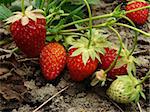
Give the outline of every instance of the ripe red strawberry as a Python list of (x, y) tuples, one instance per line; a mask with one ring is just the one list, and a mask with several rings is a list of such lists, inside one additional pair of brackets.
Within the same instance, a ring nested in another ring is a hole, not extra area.
[[(117, 55), (117, 50), (108, 48), (105, 48), (105, 53), (104, 54), (100, 54), (100, 58), (102, 63), (101, 64), (101, 68), (105, 70), (108, 68), (115, 59)], [(109, 71), (108, 76), (108, 77), (113, 78), (114, 78), (118, 75), (122, 75), (127, 74), (127, 65), (124, 65), (119, 68), (113, 68)], [(118, 60), (121, 59), (121, 55), (120, 57), (119, 55)]]
[(10, 27), (10, 31), (13, 38), (16, 44), (26, 55), (30, 57), (34, 57), (39, 55), (42, 48), (43, 46), (44, 48), (46, 35), (46, 30), (45, 25), (46, 27), (46, 21), (44, 16), (40, 14), (40, 10), (35, 10), (31, 11), (32, 7), (30, 7), (26, 9), (25, 14), (24, 16), (22, 12), (16, 12), (17, 15), (11, 17), (6, 20), (8, 22), (6, 23), (11, 23)]
[[(145, 24), (146, 20), (147, 22), (149, 10), (147, 9), (142, 9), (144, 10), (140, 10), (126, 14), (126, 16), (132, 20), (135, 24), (141, 25)], [(125, 8), (126, 11), (128, 11), (138, 8), (150, 5), (146, 2), (142, 1), (143, 2), (139, 1), (134, 1), (129, 3), (128, 3), (126, 7)]]
[[(72, 46), (70, 48), (68, 55), (67, 61), (67, 65), (69, 72), (71, 78), (75, 81), (81, 81), (83, 80), (94, 73), (98, 65), (99, 60), (100, 62), (100, 58), (99, 54), (102, 53), (103, 53), (105, 47), (107, 47), (111, 45), (106, 39), (106, 37), (102, 32), (102, 30), (92, 29), (92, 37), (89, 31), (85, 33), (86, 37), (81, 36), (80, 38), (76, 40), (72, 39), (66, 39), (67, 44), (71, 44)], [(91, 39), (87, 38), (91, 36)]]
[(66, 51), (63, 46), (58, 43), (54, 42), (52, 43), (50, 43), (44, 47), (41, 51), (40, 56), (40, 65), (42, 69), (43, 74), (47, 80), (54, 80), (63, 70), (65, 66), (66, 62)]
[(82, 59), (82, 55), (81, 54), (77, 56), (72, 57), (72, 55), (71, 57), (72, 53), (77, 49), (75, 48), (73, 48), (69, 50), (69, 52), (67, 62), (67, 66), (69, 70), (70, 77), (75, 81), (81, 81), (88, 77), (88, 76), (92, 75), (92, 74), (96, 69), (98, 65), (98, 60), (96, 59), (93, 61), (90, 57), (88, 60), (85, 66)]

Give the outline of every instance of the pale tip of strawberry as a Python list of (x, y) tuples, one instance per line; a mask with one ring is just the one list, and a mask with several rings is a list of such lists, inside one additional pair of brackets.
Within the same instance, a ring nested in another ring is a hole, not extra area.
[(25, 16), (21, 18), (21, 24), (24, 26), (28, 24), (29, 22), (29, 18)]

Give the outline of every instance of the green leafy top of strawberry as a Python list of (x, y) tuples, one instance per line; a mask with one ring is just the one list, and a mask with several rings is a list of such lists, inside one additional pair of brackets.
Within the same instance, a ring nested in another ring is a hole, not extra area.
[(13, 23), (18, 20), (21, 20), (21, 24), (24, 26), (28, 24), (29, 23), (29, 19), (34, 20), (32, 21), (36, 21), (38, 18), (45, 19), (45, 17), (40, 13), (43, 13), (43, 11), (39, 9), (32, 10), (33, 8), (34, 7), (31, 6), (27, 7), (24, 13), (20, 12), (15, 12), (13, 13), (14, 15), (10, 17), (5, 20), (6, 22), (6, 24)]
[[(88, 32), (85, 34), (86, 37), (83, 36), (81, 36), (81, 38), (76, 40), (68, 39), (73, 42), (68, 42), (73, 46), (70, 47), (71, 50), (72, 48), (77, 48), (77, 50), (75, 50), (73, 53), (72, 56), (77, 56), (79, 55), (82, 54), (82, 59), (85, 66), (89, 58), (91, 58), (92, 60), (98, 59), (100, 61), (99, 53), (101, 53), (104, 54), (105, 51), (104, 48), (110, 46), (111, 45), (110, 42), (109, 42), (106, 40), (106, 35), (102, 34), (102, 30), (96, 30), (96, 29), (92, 29), (92, 39), (91, 39), (91, 43), (89, 47), (88, 44), (89, 43), (89, 39), (88, 39), (90, 35), (89, 32)], [(88, 38), (85, 38), (88, 37)]]
[(126, 48), (124, 47), (126, 46), (124, 46), (120, 54), (120, 55), (122, 58), (118, 60), (115, 66), (115, 70), (117, 68), (119, 68), (124, 65), (127, 65), (127, 70), (128, 74), (132, 74), (132, 71), (135, 76), (136, 72), (136, 68), (135, 64), (140, 65), (140, 63), (137, 58), (133, 57), (135, 56), (130, 55), (130, 51)]

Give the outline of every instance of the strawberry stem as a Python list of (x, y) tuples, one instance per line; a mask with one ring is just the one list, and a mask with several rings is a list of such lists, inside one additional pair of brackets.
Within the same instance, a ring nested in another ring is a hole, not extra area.
[(88, 49), (90, 46), (92, 35), (92, 16), (90, 7), (88, 2), (86, 1), (88, 0), (84, 0), (85, 3), (87, 7), (89, 15), (89, 24), (90, 36), (89, 38)]
[(148, 37), (150, 37), (150, 33), (147, 33), (139, 29), (129, 25), (121, 23), (114, 23), (115, 25), (122, 26), (129, 28), (136, 31), (141, 33)]
[(8, 43), (12, 41), (12, 39), (10, 38), (6, 39), (0, 41), (0, 46)]
[(126, 14), (140, 10), (147, 9), (145, 8), (150, 8), (150, 5), (146, 6), (138, 8), (131, 10), (125, 12), (125, 14)]
[[(89, 18), (84, 19), (75, 21), (74, 21), (70, 23), (63, 25), (62, 25), (61, 29), (75, 24), (89, 21)], [(93, 20), (105, 18), (112, 17), (113, 13), (109, 13), (111, 14), (99, 15), (101, 16), (95, 16), (91, 18)]]
[(108, 26), (111, 30), (115, 32), (120, 42), (120, 47), (117, 55), (115, 59), (111, 64), (105, 71), (105, 74), (107, 74), (115, 65), (117, 61), (123, 47), (123, 45), (121, 37), (117, 30), (112, 27), (113, 26)]
[[(89, 21), (90, 18), (87, 18), (85, 19), (74, 21), (70, 23), (63, 25), (62, 28), (64, 28), (75, 24), (84, 22)], [(112, 13), (101, 15), (92, 17), (91, 19), (94, 20), (105, 18), (108, 18), (113, 16), (113, 11)], [(140, 8), (138, 8), (128, 11), (125, 12), (125, 14), (133, 12), (144, 9), (149, 8), (150, 8), (150, 4), (149, 6), (145, 6)]]
[[(129, 54), (128, 56), (129, 58), (130, 54), (131, 56), (134, 51), (137, 45), (137, 41), (138, 33), (139, 32), (135, 31), (134, 43), (132, 49)], [(134, 23), (127, 17), (125, 16), (123, 16), (121, 17), (127, 20), (135, 27), (136, 27)]]
[(140, 85), (146, 81), (144, 80), (148, 80), (146, 79), (150, 78), (150, 70), (149, 70), (146, 75), (139, 83), (135, 85), (135, 89), (138, 85)]
[(21, 5), (22, 9), (22, 13), (25, 14), (25, 11), (24, 0), (21, 1), (22, 7)]
[[(60, 31), (60, 33), (72, 32), (85, 30), (89, 28), (89, 25), (88, 27), (84, 27), (76, 29), (63, 30)], [(94, 28), (105, 27), (106, 25), (106, 23), (104, 23), (100, 24), (91, 26)]]

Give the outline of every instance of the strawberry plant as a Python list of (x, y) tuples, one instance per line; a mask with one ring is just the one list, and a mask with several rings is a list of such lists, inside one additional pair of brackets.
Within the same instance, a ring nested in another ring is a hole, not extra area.
[[(142, 89), (142, 83), (148, 78), (147, 74), (143, 80), (138, 80), (136, 77), (136, 66), (140, 66), (139, 61), (133, 55), (134, 52), (137, 46), (138, 35), (141, 34), (146, 38), (150, 38), (150, 33), (137, 28), (135, 24), (142, 25), (147, 22), (149, 10), (150, 6), (148, 2), (135, 1), (129, 2), (123, 10), (120, 4), (115, 8), (113, 12), (104, 15), (92, 16), (92, 13), (90, 5), (97, 4), (100, 0), (31, 0), (26, 6), (24, 0), (21, 0), (21, 6), (15, 13), (10, 7), (12, 2), (2, 1), (0, 7), (0, 20), (4, 21), (6, 26), (9, 26), (11, 35), (17, 46), (21, 51), (29, 57), (38, 57), (40, 66), (42, 73), (47, 80), (55, 80), (62, 72), (66, 67), (71, 80), (78, 81), (82, 81), (89, 77), (93, 78), (91, 85), (93, 86), (100, 82), (103, 87), (106, 81), (113, 81), (106, 93), (110, 98), (119, 103), (124, 103), (139, 102), (140, 95), (145, 98)], [(124, 42), (119, 32), (115, 28), (115, 26), (119, 26), (128, 28), (134, 31), (133, 45), (131, 49), (125, 46)], [(106, 30), (109, 30), (117, 35), (117, 43), (110, 40), (107, 34)], [(98, 20), (100, 19), (104, 19), (103, 23), (93, 25), (93, 20)], [(128, 24), (122, 23), (118, 20), (123, 19), (127, 20)], [(15, 48), (14, 52), (18, 48)]]

